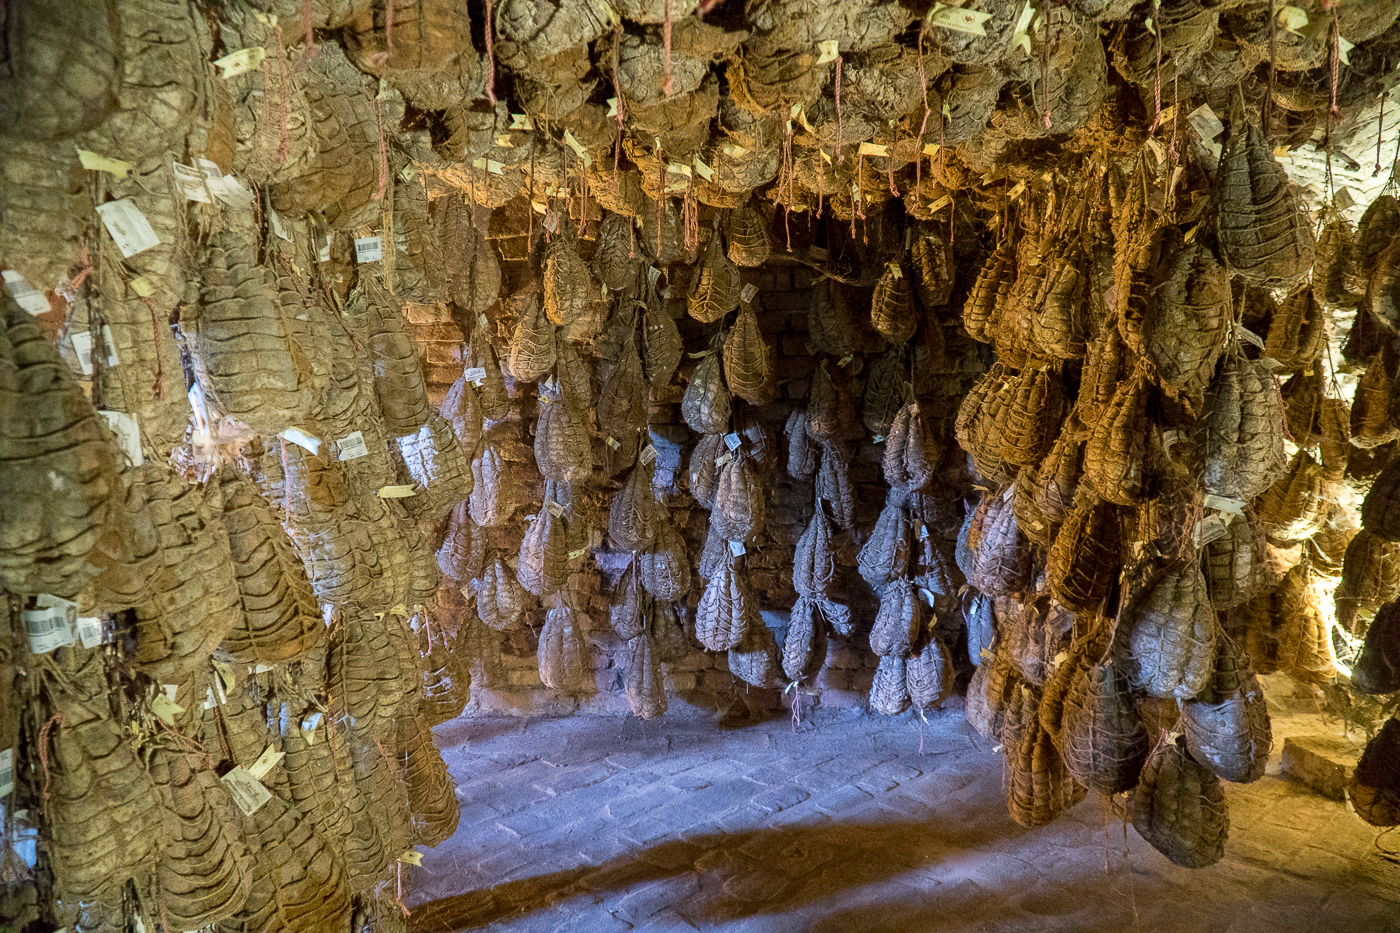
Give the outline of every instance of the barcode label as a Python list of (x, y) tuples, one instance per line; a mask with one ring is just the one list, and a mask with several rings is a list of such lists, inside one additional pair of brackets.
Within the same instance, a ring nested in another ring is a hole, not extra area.
[(142, 212), (131, 199), (122, 199), (98, 205), (97, 210), (123, 257), (127, 258), (159, 245), (160, 241)]
[(178, 186), (187, 200), (197, 201), (203, 203), (212, 203), (212, 192), (206, 190), (204, 174), (197, 169), (177, 162), (172, 162), (172, 169)]
[(78, 605), (73, 602), (45, 594), (36, 597), (37, 608), (25, 610), (22, 615), (31, 654), (37, 655), (49, 653), (57, 648), (74, 644)]
[[(80, 369), (83, 375), (93, 375), (92, 351), (93, 339), (90, 330), (71, 334), (69, 338), (71, 344), (77, 357)], [(109, 326), (105, 324), (102, 329), (103, 340), (106, 351), (106, 366), (110, 368), (119, 365), (114, 339)]]
[(40, 292), (31, 286), (22, 274), (13, 270), (5, 270), (0, 276), (2, 276), (7, 289), (18, 305), (30, 315), (39, 315), (47, 313), (50, 308), (47, 298)]
[(104, 642), (103, 621), (101, 617), (78, 617), (77, 622), (77, 632), (79, 640), (84, 648), (95, 648)]
[(271, 792), (245, 769), (239, 766), (229, 771), (222, 779), (239, 809), (247, 817), (255, 813), (271, 799)]
[(0, 752), (0, 797), (7, 797), (13, 792), (14, 783), (13, 748), (8, 748)]
[(356, 238), (354, 242), (357, 265), (382, 261), (382, 249), (381, 240), (378, 235), (368, 237)]
[(639, 457), (640, 462), (644, 465), (652, 463), (656, 458), (656, 450), (650, 443), (642, 451)]
[(726, 445), (731, 451), (737, 449), (743, 441), (738, 433), (730, 433), (723, 438)]
[(355, 459), (366, 456), (369, 451), (361, 431), (355, 431), (345, 437), (336, 441), (339, 452), (339, 459), (343, 461)]
[(464, 381), (476, 385), (480, 385), (486, 379), (486, 369), (483, 367), (472, 367), (464, 370), (463, 377)]
[(753, 299), (758, 293), (758, 288), (751, 283), (745, 285), (741, 291), (740, 299), (744, 303), (751, 303)]

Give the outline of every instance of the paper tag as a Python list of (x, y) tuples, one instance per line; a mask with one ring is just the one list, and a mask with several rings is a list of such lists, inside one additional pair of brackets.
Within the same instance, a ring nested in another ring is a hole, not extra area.
[(300, 731), (303, 738), (309, 745), (314, 745), (317, 731), (324, 715), (319, 711), (315, 711), (300, 723)]
[(1245, 504), (1242, 500), (1210, 494), (1204, 496), (1203, 503), (1205, 507), (1242, 516)]
[(1228, 533), (1228, 523), (1218, 515), (1210, 515), (1203, 519), (1197, 526), (1198, 537), (1197, 546), (1203, 546), (1223, 537)]
[(232, 78), (246, 73), (260, 65), (266, 56), (266, 51), (260, 45), (239, 50), (214, 61), (213, 64), (221, 70), (220, 77), (226, 79)]
[(398, 857), (397, 861), (401, 863), (408, 864), (421, 868), (423, 853), (411, 850), (407, 850)]
[(84, 149), (76, 148), (81, 166), (86, 170), (107, 172), (119, 179), (124, 179), (128, 177), (132, 168), (132, 164), (121, 160), (103, 156)]
[(601, 529), (594, 528), (589, 531), (589, 539), (588, 548), (595, 549), (601, 547), (603, 542), (603, 538)]
[(318, 455), (322, 443), (320, 439), (297, 427), (290, 427), (283, 430), (278, 436), (303, 448), (314, 456)]
[(736, 449), (742, 444), (742, 437), (737, 433), (730, 433), (723, 438), (726, 445), (731, 451)]
[(464, 381), (478, 386), (483, 383), (487, 375), (485, 367), (471, 367), (464, 370), (463, 375)]
[[(221, 184), (216, 186), (211, 184), (211, 188), (216, 197), (231, 207), (243, 209), (249, 207), (253, 204), (254, 196), (251, 190), (243, 186), (232, 174), (221, 177)], [(202, 164), (205, 160), (200, 160)]]
[(819, 56), (816, 62), (817, 65), (826, 64), (835, 61), (839, 56), (839, 41), (834, 40), (825, 40), (818, 43)]
[(1208, 104), (1203, 104), (1187, 116), (1187, 120), (1200, 137), (1205, 141), (1209, 142), (1219, 136), (1224, 130), (1223, 124), (1215, 114)]
[(367, 237), (357, 237), (354, 241), (357, 265), (382, 261), (382, 244), (379, 235), (375, 235)]
[(321, 239), (321, 243), (318, 252), (318, 260), (321, 262), (329, 262), (331, 258), (330, 247), (331, 249), (330, 237), (326, 236)]
[(48, 301), (44, 294), (33, 288), (27, 281), (21, 273), (13, 270), (6, 270), (1, 274), (6, 287), (12, 297), (21, 308), (31, 315), (39, 315), (47, 313), (50, 309)]
[(758, 288), (751, 283), (745, 285), (741, 291), (740, 296), (741, 301), (746, 304), (751, 303), (758, 293)]
[(166, 693), (160, 693), (151, 702), (151, 711), (159, 718), (168, 725), (175, 725), (175, 718), (179, 713), (184, 712), (184, 708), (175, 703)]
[(873, 435), (872, 442), (877, 445), (883, 443), (885, 439), (885, 435)]
[(412, 497), (416, 495), (416, 484), (409, 484), (407, 485), (387, 485), (382, 487), (377, 491), (376, 495), (381, 498), (401, 498)]
[(691, 167), (682, 163), (673, 162), (666, 165), (666, 170), (668, 173), (681, 175), (685, 177), (692, 177), (693, 172)]
[(500, 175), (504, 175), (504, 164), (498, 161), (482, 158), (478, 158), (473, 161), (472, 166), (479, 169), (484, 169), (492, 174)]
[(642, 465), (647, 465), (653, 462), (656, 458), (657, 454), (653, 445), (649, 444), (640, 452), (639, 461)]
[(726, 451), (715, 460), (715, 466), (720, 467), (728, 463), (735, 456), (730, 452)]
[[(85, 331), (69, 335), (69, 341), (78, 359), (80, 369), (83, 375), (93, 375), (93, 368), (91, 354), (93, 341), (91, 332)], [(109, 325), (104, 325), (102, 331), (106, 352), (106, 366), (109, 368), (117, 366), (119, 362), (115, 346), (115, 342)]]
[(31, 653), (36, 655), (48, 653), (60, 647), (75, 643), (78, 603), (43, 593), (36, 597), (37, 608), (23, 610), (22, 617)]
[(1236, 335), (1242, 340), (1255, 346), (1261, 350), (1265, 348), (1265, 343), (1263, 339), (1249, 330), (1241, 323), (1236, 323), (1235, 328)]
[(222, 781), (228, 789), (240, 811), (247, 817), (255, 813), (271, 799), (272, 793), (245, 769), (237, 765), (223, 777)]
[(160, 241), (142, 212), (132, 200), (125, 198), (98, 205), (97, 210), (110, 234), (123, 256), (127, 258), (159, 245)]
[(898, 261), (891, 261), (888, 266), (888, 269), (893, 279), (898, 280), (902, 279), (903, 277), (902, 267)]
[(889, 151), (888, 146), (867, 141), (860, 143), (857, 154), (863, 156), (886, 157), (889, 155)]
[(205, 175), (198, 170), (177, 162), (172, 162), (172, 168), (177, 184), (187, 200), (192, 200), (204, 203), (212, 203), (211, 192), (205, 188)]
[(752, 152), (745, 147), (735, 143), (726, 143), (720, 146), (720, 151), (724, 154), (732, 158), (739, 158)]
[(972, 35), (983, 36), (987, 34), (982, 24), (991, 18), (991, 13), (948, 6), (942, 3), (935, 3), (927, 17), (930, 25)]
[(79, 617), (76, 624), (78, 637), (83, 647), (91, 649), (98, 646), (104, 642), (103, 621), (101, 617)]
[(590, 166), (592, 161), (591, 155), (573, 135), (567, 128), (564, 132), (564, 141), (575, 153), (581, 160), (585, 166)]
[(0, 797), (7, 797), (14, 791), (14, 779), (13, 748), (7, 748), (0, 752)]
[(614, 437), (610, 436), (605, 440), (610, 449), (615, 450), (619, 449), (621, 445), (619, 441)]
[(935, 596), (932, 591), (920, 586), (919, 591), (929, 607), (933, 607), (935, 604)]
[(661, 276), (661, 270), (655, 266), (648, 267), (647, 274), (649, 284), (655, 287)]
[(695, 171), (700, 177), (706, 181), (713, 181), (714, 175), (714, 170), (710, 167), (697, 155), (692, 157), (692, 164)]
[(531, 119), (527, 114), (521, 113), (510, 113), (511, 122), (508, 128), (511, 130), (532, 130), (534, 127)]
[(369, 451), (361, 431), (355, 431), (345, 437), (337, 440), (337, 446), (339, 453), (338, 459), (342, 461), (355, 459), (366, 456)]
[(273, 768), (286, 756), (283, 752), (275, 750), (273, 746), (269, 745), (255, 762), (247, 769), (248, 773), (259, 781), (264, 781)]
[(937, 155), (940, 150), (941, 146), (935, 143), (925, 144), (923, 150), (923, 154), (931, 157)]
[(728, 541), (729, 547), (732, 556), (736, 557), (744, 555), (746, 552), (746, 548), (744, 542), (740, 541)]
[(135, 416), (129, 413), (106, 410), (98, 410), (98, 414), (104, 417), (110, 430), (115, 434), (121, 449), (135, 467), (144, 464), (139, 428)]
[(280, 216), (277, 212), (269, 207), (268, 210), (268, 215), (271, 226), (275, 235), (287, 242), (293, 242), (291, 237), (287, 232)]
[(924, 540), (930, 537), (929, 530), (926, 524), (921, 524), (919, 529), (918, 540)]
[(587, 552), (587, 548), (582, 548), (569, 552), (568, 557), (569, 561), (583, 557)]
[(565, 510), (561, 504), (551, 499), (552, 500), (545, 500), (544, 505), (545, 509), (554, 517), (559, 518), (563, 516)]
[(1279, 9), (1277, 15), (1277, 23), (1287, 31), (1296, 35), (1304, 35), (1301, 31), (1308, 25), (1309, 17), (1305, 10), (1296, 6), (1286, 5)]

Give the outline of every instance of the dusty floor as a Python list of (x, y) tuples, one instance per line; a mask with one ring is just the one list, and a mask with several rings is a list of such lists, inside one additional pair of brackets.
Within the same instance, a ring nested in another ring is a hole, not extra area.
[(1176, 868), (1151, 848), (1092, 796), (1051, 827), (1026, 831), (1009, 819), (1002, 796), (1000, 755), (966, 725), (960, 708), (931, 716), (921, 739), (918, 720), (831, 713), (809, 717), (797, 734), (785, 718), (720, 729), (715, 717), (516, 719), (459, 720), (435, 731), (460, 790), (461, 820), (456, 836), (428, 853), (410, 881), (411, 928), (429, 933), (474, 929), (509, 931), (719, 930), (732, 931), (1118, 931), (1397, 933), (1400, 929), (1400, 867), (1381, 848), (1400, 850), (1400, 833), (1383, 838), (1339, 804), (1317, 797), (1276, 773), (1282, 736), (1277, 734), (1271, 774), (1252, 786), (1227, 785), (1232, 831), (1224, 862), (1196, 873)]

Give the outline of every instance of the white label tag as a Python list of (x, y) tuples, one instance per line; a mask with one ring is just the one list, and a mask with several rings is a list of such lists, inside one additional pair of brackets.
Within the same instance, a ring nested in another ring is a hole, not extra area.
[(743, 303), (751, 303), (753, 299), (758, 293), (758, 288), (751, 283), (745, 285), (741, 291), (740, 298)]
[(19, 272), (12, 270), (6, 270), (1, 274), (8, 291), (19, 306), (28, 313), (35, 316), (47, 313), (50, 309), (48, 301), (44, 294), (33, 288)]
[(423, 853), (412, 850), (407, 850), (398, 857), (397, 861), (404, 864), (408, 864), (417, 867), (421, 867), (422, 863)]
[(512, 113), (509, 129), (514, 130), (531, 130), (534, 128), (531, 119), (527, 114), (519, 113)]
[(918, 537), (919, 540), (926, 540), (929, 536), (929, 530), (926, 524), (921, 524), (920, 527)]
[(319, 455), (319, 451), (322, 443), (320, 439), (297, 427), (290, 427), (283, 430), (278, 436), (303, 448), (315, 456)]
[(1211, 515), (1197, 523), (1197, 546), (1203, 546), (1223, 537), (1228, 533), (1228, 523), (1218, 515)]
[(740, 541), (729, 541), (729, 548), (732, 556), (736, 557), (744, 555), (746, 552), (746, 548), (744, 542)]
[(919, 591), (925, 600), (928, 606), (933, 607), (935, 603), (935, 596), (933, 592), (926, 588), (920, 587)]
[[(224, 176), (219, 166), (214, 162), (206, 158), (197, 158), (193, 165), (200, 171), (209, 190), (216, 197), (228, 202), (229, 190), (229, 185), (236, 185), (237, 181), (230, 176)], [(250, 197), (251, 192), (247, 192)]]
[(368, 455), (368, 448), (364, 438), (362, 432), (357, 430), (343, 438), (337, 440), (337, 446), (339, 453), (339, 460), (343, 461), (356, 459)]
[(583, 557), (587, 552), (587, 548), (580, 548), (569, 553), (568, 558), (570, 560), (574, 560)]
[(713, 169), (709, 166), (696, 154), (692, 159), (692, 164), (696, 174), (706, 181), (713, 181), (714, 175)]
[(930, 25), (976, 36), (985, 36), (986, 32), (982, 24), (991, 17), (991, 13), (948, 6), (942, 3), (935, 3), (927, 18)]
[(131, 199), (122, 199), (98, 205), (97, 210), (123, 257), (127, 258), (159, 245), (160, 241), (142, 212)]
[(357, 237), (354, 241), (357, 265), (382, 261), (382, 249), (381, 238), (377, 235), (367, 237)]
[(556, 501), (552, 500), (546, 500), (544, 505), (547, 511), (556, 518), (562, 517), (565, 511), (562, 505)]
[(1232, 498), (1208, 494), (1204, 496), (1203, 505), (1207, 508), (1214, 509), (1236, 515), (1243, 515), (1244, 501)]
[(818, 48), (819, 56), (816, 62), (817, 65), (826, 64), (835, 61), (839, 56), (839, 41), (834, 40), (825, 40), (818, 43)]
[(858, 155), (862, 156), (883, 157), (887, 157), (889, 154), (888, 146), (867, 141), (860, 144), (858, 148)]
[[(238, 208), (246, 208), (251, 206), (254, 200), (254, 196), (251, 190), (245, 187), (232, 175), (222, 176), (220, 187), (216, 187), (211, 184), (215, 196), (231, 207)], [(200, 160), (202, 165), (205, 160)]]
[(0, 797), (7, 797), (13, 792), (14, 782), (13, 748), (8, 748), (0, 752)]
[(144, 463), (139, 428), (135, 416), (129, 413), (106, 410), (98, 410), (98, 414), (104, 417), (110, 430), (116, 435), (120, 448), (134, 466), (139, 466)]
[(589, 536), (589, 542), (588, 547), (592, 549), (598, 548), (602, 546), (603, 538), (601, 529), (590, 529)]
[(247, 817), (254, 814), (272, 798), (271, 792), (244, 768), (238, 765), (221, 779), (228, 789), (240, 811)]
[(270, 744), (255, 762), (247, 769), (248, 773), (259, 781), (264, 781), (273, 768), (285, 757), (283, 752), (275, 750)]
[(212, 203), (212, 192), (206, 190), (204, 174), (198, 170), (177, 162), (172, 162), (172, 169), (179, 187), (186, 199), (206, 203)]
[(731, 451), (736, 449), (742, 444), (742, 439), (738, 433), (730, 433), (723, 438), (726, 445)]
[(159, 718), (168, 725), (174, 725), (178, 714), (184, 712), (184, 708), (180, 706), (173, 700), (172, 696), (176, 689), (176, 685), (165, 685), (166, 692), (155, 696), (151, 703), (151, 711)]
[(1208, 104), (1203, 104), (1187, 116), (1187, 120), (1203, 141), (1210, 142), (1219, 136), (1224, 130), (1223, 124)]
[(37, 608), (24, 610), (22, 616), (31, 653), (36, 655), (49, 653), (59, 647), (74, 644), (78, 608), (77, 603), (46, 594), (36, 596)]
[(587, 151), (567, 128), (564, 132), (564, 141), (574, 152), (580, 159), (585, 166), (590, 166), (592, 161), (591, 156)]
[(273, 231), (276, 236), (287, 242), (293, 242), (291, 237), (287, 232), (280, 216), (277, 212), (268, 207), (268, 215)]
[(221, 72), (220, 77), (224, 79), (232, 78), (244, 74), (260, 65), (266, 56), (266, 51), (261, 45), (238, 50), (212, 62)]
[(641, 452), (639, 456), (639, 460), (642, 465), (647, 465), (653, 462), (656, 458), (656, 449), (649, 443)]
[(650, 266), (647, 271), (648, 283), (655, 287), (661, 276), (661, 270), (654, 266)]
[(381, 498), (401, 498), (412, 497), (416, 495), (416, 485), (410, 484), (408, 485), (387, 485), (379, 489), (376, 494)]
[(608, 447), (613, 450), (618, 450), (622, 444), (614, 437), (610, 436), (606, 440)]
[(77, 635), (84, 648), (95, 648), (104, 642), (103, 621), (100, 617), (78, 617), (77, 622)]
[[(93, 341), (91, 331), (70, 334), (69, 340), (78, 359), (79, 366), (83, 375), (93, 375), (93, 366), (91, 353)], [(102, 333), (106, 350), (106, 366), (110, 368), (119, 365), (114, 339), (109, 325), (103, 325)]]
[(331, 245), (329, 236), (321, 238), (321, 243), (318, 252), (318, 258), (320, 262), (329, 262), (331, 258)]
[(318, 711), (314, 712), (301, 722), (300, 730), (304, 739), (310, 744), (314, 744), (317, 730), (323, 718), (323, 714)]
[(485, 367), (471, 367), (464, 370), (463, 375), (464, 381), (478, 386), (483, 383), (487, 375)]

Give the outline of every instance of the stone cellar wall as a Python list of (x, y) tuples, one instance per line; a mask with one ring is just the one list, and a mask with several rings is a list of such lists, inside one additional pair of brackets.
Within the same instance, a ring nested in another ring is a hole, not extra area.
[[(753, 589), (760, 594), (764, 620), (782, 645), (789, 609), (796, 598), (792, 585), (793, 548), (813, 514), (813, 483), (787, 475), (784, 427), (789, 414), (805, 406), (817, 359), (808, 348), (808, 311), (821, 284), (819, 272), (789, 260), (744, 272), (744, 280), (758, 288), (762, 333), (774, 348), (778, 390), (775, 400), (756, 411), (778, 449), (775, 465), (763, 479), (769, 493), (766, 529), (746, 562)], [(629, 710), (622, 683), (627, 664), (626, 644), (608, 627), (609, 591), (629, 559), (603, 546), (592, 550), (585, 562), (581, 592), (588, 600), (588, 614), (581, 620), (594, 667), (593, 692), (570, 697), (543, 686), (535, 652), (544, 609), (532, 612), (528, 629), (498, 634), (473, 618), (466, 623), (465, 646), (472, 656), (473, 689), (468, 711), (480, 714), (625, 713)], [(856, 571), (856, 557), (883, 507), (886, 488), (879, 466), (883, 449), (866, 435), (850, 468), (857, 501), (855, 528), (838, 536), (839, 598), (854, 610), (857, 632), (850, 640), (833, 635), (821, 673), (803, 688), (802, 707), (864, 708), (878, 661), (865, 639), (878, 604), (875, 594)], [(679, 403), (696, 360), (687, 356), (674, 383), (650, 400), (649, 427), (658, 450), (658, 472), (674, 469), (675, 483), (665, 498), (694, 558), (703, 543), (708, 515), (687, 493), (688, 454), (696, 437), (682, 421)], [(739, 699), (756, 711), (791, 705), (793, 696), (747, 685), (730, 673), (725, 655), (705, 652), (692, 639), (685, 659), (665, 666), (665, 688), (673, 703), (720, 711)], [(435, 405), (463, 370), (461, 333), (444, 306), (409, 305), (408, 313)], [(502, 301), (490, 314), (510, 317), (511, 307), (539, 286), (527, 255), (528, 219), (517, 202), (496, 211), (491, 220), (492, 241), (502, 261)], [(986, 349), (968, 339), (956, 321), (944, 321), (945, 348), (936, 385), (949, 394), (948, 414), (987, 365)], [(511, 525), (488, 530), (490, 544), (514, 553), (525, 526), (523, 518), (540, 508), (542, 483), (533, 468), (520, 470), (521, 482), (531, 484), (524, 508)], [(686, 267), (672, 266), (668, 307), (689, 347), (703, 345), (702, 326), (685, 314)], [(873, 338), (869, 354), (853, 356), (843, 369), (857, 392), (880, 344)], [(688, 635), (693, 632), (693, 612), (700, 588), (696, 583), (680, 613)], [(439, 611), (472, 616), (445, 585)], [(958, 473), (964, 453), (947, 437), (945, 469)], [(606, 502), (616, 483), (600, 496), (592, 527), (606, 527)], [(579, 246), (586, 259), (593, 247), (597, 219), (592, 217)], [(512, 385), (512, 396), (534, 405), (534, 386), (519, 394)], [(957, 527), (934, 529), (952, 541)], [(519, 441), (527, 445), (533, 440), (522, 427)], [(853, 292), (868, 304), (869, 290)], [(710, 231), (702, 220), (702, 247)]]

